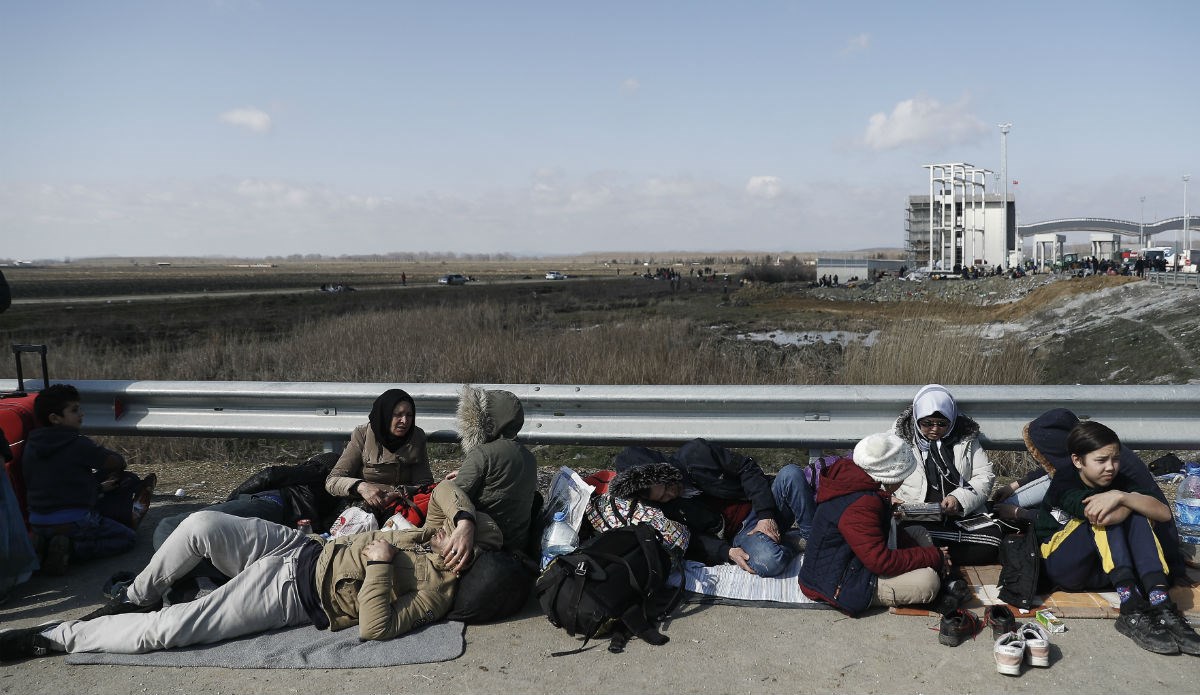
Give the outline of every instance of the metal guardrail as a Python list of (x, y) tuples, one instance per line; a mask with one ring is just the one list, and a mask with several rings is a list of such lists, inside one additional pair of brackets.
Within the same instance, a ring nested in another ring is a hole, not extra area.
[[(730, 446), (849, 449), (865, 435), (888, 429), (902, 409), (909, 405), (919, 386), (649, 386), (508, 384), (482, 386), (510, 390), (522, 399), (526, 415), (520, 439), (528, 443), (602, 445), (672, 445), (700, 436)], [(460, 384), (409, 384), (248, 382), (73, 381), (83, 396), (85, 432), (114, 435), (346, 440), (354, 427), (365, 422), (374, 398), (386, 388), (405, 388), (417, 402), (417, 423), (434, 442), (456, 442), (455, 415)], [(961, 411), (979, 421), (988, 449), (1022, 450), (1024, 425), (1047, 409), (1063, 407), (1111, 426), (1131, 448), (1200, 450), (1200, 385), (1077, 386), (953, 386)], [(0, 380), (0, 390), (12, 390), (17, 382)]]
[(1149, 281), (1164, 286), (1173, 286), (1200, 287), (1200, 273), (1178, 272), (1149, 272), (1146, 276)]

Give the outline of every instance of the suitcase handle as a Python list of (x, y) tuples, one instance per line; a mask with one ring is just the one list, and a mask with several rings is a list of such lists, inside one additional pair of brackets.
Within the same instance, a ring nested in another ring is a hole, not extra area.
[(47, 345), (15, 344), (11, 346), (15, 358), (18, 383), (18, 390), (24, 393), (24, 381), (22, 365), (21, 353), (39, 353), (41, 357), (41, 369), (43, 385), (43, 389), (49, 388), (47, 361)]

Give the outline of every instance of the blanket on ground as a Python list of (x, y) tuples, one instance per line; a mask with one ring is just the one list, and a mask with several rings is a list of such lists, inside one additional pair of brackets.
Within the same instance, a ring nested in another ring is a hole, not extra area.
[(456, 621), (439, 621), (391, 640), (360, 642), (357, 630), (345, 630), (333, 633), (304, 626), (283, 629), (215, 643), (141, 654), (77, 653), (67, 655), (68, 664), (103, 664), (166, 667), (283, 668), (345, 668), (378, 667), (445, 661), (459, 657), (464, 651), (464, 624)]
[[(804, 555), (798, 555), (783, 574), (772, 578), (764, 578), (747, 572), (732, 564), (708, 566), (692, 561), (684, 562), (684, 600), (691, 603), (711, 603), (788, 608), (832, 608), (827, 604), (809, 599), (800, 591), (797, 579)], [(667, 580), (670, 586), (680, 586), (680, 575), (677, 571)]]

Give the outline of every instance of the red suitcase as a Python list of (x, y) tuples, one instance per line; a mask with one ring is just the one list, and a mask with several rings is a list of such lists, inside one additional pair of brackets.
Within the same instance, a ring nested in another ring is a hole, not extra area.
[(33, 403), (36, 394), (25, 393), (21, 357), (23, 352), (35, 352), (40, 354), (42, 371), (43, 389), (49, 386), (47, 373), (46, 352), (46, 345), (14, 345), (13, 350), (17, 366), (18, 390), (11, 392), (0, 392), (0, 460), (4, 461), (5, 469), (18, 500), (23, 518), (28, 520), (28, 512), (25, 488), (21, 466), (21, 455), (28, 432), (37, 425), (34, 415)]

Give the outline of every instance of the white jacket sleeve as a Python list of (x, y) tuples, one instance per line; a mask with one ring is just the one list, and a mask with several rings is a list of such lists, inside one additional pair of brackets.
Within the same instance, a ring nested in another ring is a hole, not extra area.
[(961, 451), (957, 451), (955, 464), (968, 484), (949, 493), (957, 499), (964, 509), (964, 517), (982, 512), (991, 493), (995, 477), (990, 459), (976, 438), (971, 438), (965, 442)]

